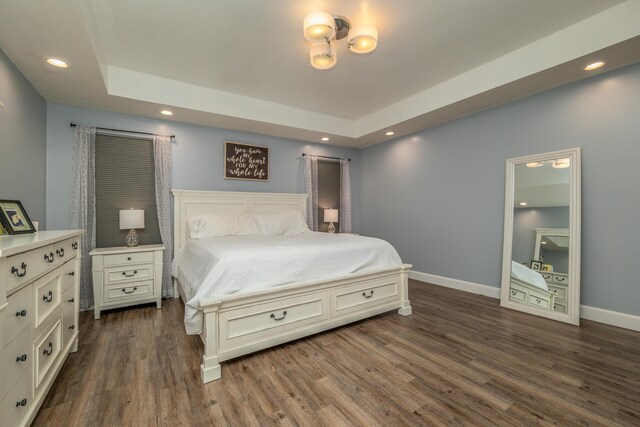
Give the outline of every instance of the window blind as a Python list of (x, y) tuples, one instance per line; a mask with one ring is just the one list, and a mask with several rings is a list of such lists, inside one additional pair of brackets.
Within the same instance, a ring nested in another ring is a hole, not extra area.
[(157, 214), (155, 196), (155, 173), (152, 140), (105, 134), (97, 134), (95, 144), (95, 190), (96, 212), (96, 247), (112, 247), (125, 245), (125, 238), (128, 230), (119, 230), (119, 210), (132, 208), (144, 209), (145, 219), (145, 229), (137, 230), (140, 240), (140, 244), (152, 244), (161, 243)]

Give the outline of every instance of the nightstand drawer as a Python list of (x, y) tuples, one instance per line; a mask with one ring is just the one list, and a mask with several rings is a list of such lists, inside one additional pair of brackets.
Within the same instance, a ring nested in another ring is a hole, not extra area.
[(559, 287), (549, 284), (548, 286), (549, 290), (555, 294), (556, 298), (565, 299), (567, 298), (567, 288), (563, 287)]
[(138, 265), (126, 267), (117, 267), (105, 268), (104, 273), (105, 277), (104, 281), (104, 285), (108, 286), (111, 285), (144, 280), (149, 280), (153, 279), (154, 267), (151, 263), (146, 265)]
[(129, 253), (106, 255), (103, 256), (103, 264), (106, 266), (127, 265), (131, 265), (145, 263), (153, 263), (154, 259), (154, 252), (133, 252)]
[(4, 342), (7, 343), (11, 341), (16, 335), (32, 322), (33, 316), (33, 286), (30, 284), (7, 298), (8, 306), (6, 310), (4, 338)]
[(61, 352), (62, 348), (62, 320), (60, 317), (55, 323), (50, 326), (34, 344), (35, 376), (35, 387), (37, 388), (44, 379), (53, 365), (55, 360)]
[(153, 297), (153, 281), (147, 281), (137, 282), (122, 286), (113, 286), (104, 288), (104, 304), (114, 303), (118, 303), (128, 299), (138, 299), (145, 296)]
[(27, 368), (31, 366), (32, 360), (32, 337), (30, 328), (24, 328), (21, 332), (4, 350), (3, 361), (3, 365), (4, 376), (0, 385), (0, 399), (5, 395)]

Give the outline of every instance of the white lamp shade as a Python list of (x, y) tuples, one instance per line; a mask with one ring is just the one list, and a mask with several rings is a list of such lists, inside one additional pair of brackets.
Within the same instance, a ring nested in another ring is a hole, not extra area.
[(303, 23), (303, 32), (306, 39), (312, 42), (324, 42), (333, 39), (335, 35), (335, 22), (334, 18), (331, 14), (324, 12), (315, 12), (305, 16)]
[(332, 68), (337, 62), (336, 50), (330, 44), (326, 43), (320, 43), (312, 47), (310, 51), (310, 59), (311, 65), (315, 68), (320, 70), (324, 70)]
[(376, 49), (377, 45), (378, 35), (377, 29), (371, 26), (360, 26), (358, 27), (354, 27), (349, 33), (349, 38), (348, 47), (351, 52), (362, 54), (369, 53)]
[(324, 222), (339, 222), (339, 213), (338, 209), (324, 209)]
[(121, 230), (126, 229), (144, 229), (145, 225), (144, 216), (144, 210), (140, 209), (130, 209), (126, 210), (119, 210), (119, 221)]

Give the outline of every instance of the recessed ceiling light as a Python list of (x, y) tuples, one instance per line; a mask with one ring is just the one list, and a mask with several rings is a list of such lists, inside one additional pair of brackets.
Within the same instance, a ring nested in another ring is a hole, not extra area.
[(56, 58), (47, 58), (46, 61), (49, 64), (56, 67), (61, 68), (67, 68), (69, 67), (68, 63), (60, 59)]
[(519, 204), (522, 206), (527, 206), (527, 203), (525, 202), (520, 202)]
[(604, 66), (606, 62), (600, 61), (597, 62), (595, 62), (588, 65), (583, 69), (586, 71), (590, 71), (598, 69)]
[(172, 116), (173, 114), (173, 112), (168, 110), (163, 110), (159, 112), (162, 114), (168, 116)]
[(324, 141), (329, 141), (330, 138), (328, 137), (322, 137), (321, 140)]
[(388, 131), (384, 134), (387, 136), (391, 136), (395, 134), (396, 133), (392, 131)]
[(547, 244), (547, 242), (546, 241), (542, 241), (541, 244)]

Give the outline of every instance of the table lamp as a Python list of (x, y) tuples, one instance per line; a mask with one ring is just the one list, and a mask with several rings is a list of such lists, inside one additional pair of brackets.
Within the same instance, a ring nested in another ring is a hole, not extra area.
[(129, 229), (130, 230), (126, 237), (126, 246), (131, 247), (137, 246), (139, 242), (139, 239), (135, 229), (144, 229), (145, 225), (144, 216), (144, 210), (140, 209), (119, 210), (119, 219), (120, 229), (123, 230)]
[(328, 232), (331, 233), (335, 233), (336, 229), (333, 223), (335, 222), (339, 222), (339, 214), (338, 209), (324, 209), (324, 222), (329, 222), (330, 224), (328, 228)]

